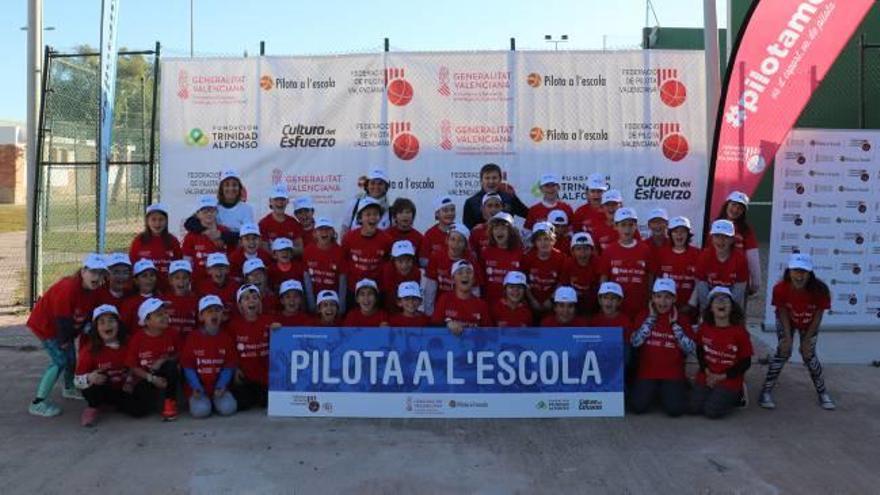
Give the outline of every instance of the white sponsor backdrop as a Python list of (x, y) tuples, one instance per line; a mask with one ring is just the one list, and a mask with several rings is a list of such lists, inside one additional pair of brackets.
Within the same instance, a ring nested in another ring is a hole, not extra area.
[(775, 166), (766, 319), (766, 325), (774, 325), (774, 309), (771, 304), (772, 288), (781, 276), (793, 251), (812, 254), (816, 274), (830, 287), (832, 298), (831, 309), (823, 319), (823, 327), (847, 329), (880, 329), (880, 158), (876, 152), (880, 142), (880, 131), (856, 130), (794, 129), (776, 155)]
[(624, 195), (626, 202), (644, 215), (651, 207), (664, 206), (674, 215), (688, 215), (700, 233), (707, 171), (702, 52), (649, 50), (624, 52), (530, 52), (396, 53), (323, 57), (270, 57), (239, 59), (168, 59), (162, 61), (161, 164), (161, 199), (170, 206), (173, 225), (179, 226), (200, 195), (215, 193), (220, 170), (233, 167), (241, 173), (258, 216), (265, 214), (268, 191), (274, 183), (286, 184), (292, 197), (311, 195), (318, 205), (318, 215), (331, 216), (340, 224), (349, 200), (357, 193), (357, 178), (376, 166), (385, 168), (393, 179), (391, 198), (406, 196), (418, 205), (417, 227), (424, 229), (433, 224), (431, 202), (438, 194), (451, 193), (459, 205), (479, 187), (478, 169), (487, 162), (499, 163), (526, 205), (538, 201), (537, 181), (540, 173), (555, 172), (562, 177), (562, 197), (576, 207), (585, 201), (585, 179), (591, 172), (603, 172)]

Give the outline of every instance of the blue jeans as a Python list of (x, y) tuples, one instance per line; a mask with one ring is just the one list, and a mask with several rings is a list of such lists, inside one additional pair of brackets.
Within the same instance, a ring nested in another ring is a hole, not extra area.
[(237, 409), (237, 403), (231, 392), (227, 391), (219, 398), (215, 397), (210, 398), (203, 394), (198, 397), (192, 395), (189, 400), (189, 404), (190, 414), (195, 418), (205, 418), (211, 415), (213, 403), (213, 408), (220, 416), (228, 416), (234, 414)]

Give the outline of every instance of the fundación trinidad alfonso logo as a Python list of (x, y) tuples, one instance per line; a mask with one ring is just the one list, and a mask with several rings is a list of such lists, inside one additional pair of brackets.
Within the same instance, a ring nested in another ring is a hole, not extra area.
[(390, 134), (393, 151), (396, 156), (402, 160), (409, 161), (416, 157), (419, 151), (420, 144), (418, 139), (411, 131), (411, 124), (408, 122), (390, 122)]
[(405, 78), (404, 68), (387, 68), (385, 71), (385, 78), (387, 97), (389, 102), (397, 106), (405, 106), (412, 100), (414, 93), (413, 87)]
[(660, 98), (663, 103), (670, 107), (676, 108), (686, 102), (687, 92), (686, 86), (678, 79), (678, 69), (657, 69), (657, 78)]
[(192, 146), (203, 147), (208, 145), (210, 141), (208, 135), (199, 128), (193, 128), (188, 132), (186, 136), (185, 141), (188, 146)]
[(673, 162), (677, 162), (686, 157), (689, 151), (689, 144), (687, 140), (680, 131), (680, 124), (676, 123), (660, 123), (660, 143), (662, 151), (665, 157)]

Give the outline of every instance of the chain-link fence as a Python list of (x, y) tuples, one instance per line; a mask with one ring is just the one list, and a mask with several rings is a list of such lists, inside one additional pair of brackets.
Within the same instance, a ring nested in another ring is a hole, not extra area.
[[(35, 298), (57, 279), (74, 271), (84, 254), (96, 250), (97, 203), (96, 199), (99, 80), (99, 55), (85, 48), (74, 54), (47, 52), (40, 131), (38, 137), (38, 157), (37, 188), (34, 222), (34, 253), (32, 294)], [(143, 209), (151, 196), (154, 172), (154, 118), (157, 51), (121, 52), (118, 65), (113, 137), (109, 169), (106, 251), (126, 251), (135, 233), (143, 229)]]

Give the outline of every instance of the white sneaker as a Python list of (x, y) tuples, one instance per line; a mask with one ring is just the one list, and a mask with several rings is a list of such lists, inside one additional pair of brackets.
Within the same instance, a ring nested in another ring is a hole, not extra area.
[(759, 406), (766, 409), (775, 409), (776, 405), (773, 399), (771, 392), (767, 391), (762, 391), (760, 395), (759, 402)]
[(819, 394), (818, 398), (820, 406), (821, 407), (826, 410), (836, 410), (836, 404), (827, 392)]
[(68, 388), (64, 387), (62, 391), (62, 397), (66, 399), (79, 400), (85, 400), (82, 394), (79, 389), (73, 388)]

